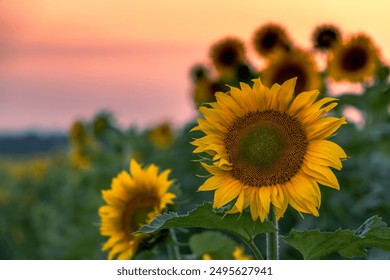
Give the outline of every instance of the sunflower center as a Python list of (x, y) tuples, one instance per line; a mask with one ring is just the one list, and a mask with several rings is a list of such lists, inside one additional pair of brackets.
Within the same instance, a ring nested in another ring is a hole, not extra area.
[(140, 207), (136, 209), (135, 208), (131, 216), (130, 218), (129, 216), (129, 221), (132, 227), (137, 229), (139, 228), (146, 223), (148, 216), (149, 213), (153, 211), (153, 208), (151, 207)]
[(264, 37), (262, 41), (262, 46), (266, 49), (271, 49), (275, 46), (278, 41), (278, 34), (273, 32), (268, 32)]
[(148, 215), (149, 213), (154, 211), (155, 207), (157, 207), (159, 203), (158, 197), (148, 196), (137, 196), (129, 201), (122, 217), (122, 226), (127, 235), (131, 236), (133, 232), (137, 231), (141, 226), (147, 223)]
[(337, 35), (334, 31), (330, 30), (325, 30), (320, 33), (317, 40), (317, 45), (320, 47), (329, 48), (337, 39)]
[(225, 146), (229, 159), (232, 164), (232, 176), (247, 185), (257, 187), (281, 184), (287, 182), (299, 171), (306, 153), (308, 142), (304, 131), (300, 123), (295, 119), (285, 113), (270, 110), (261, 112), (251, 112), (240, 118), (235, 121), (228, 131), (225, 138)]
[(363, 68), (366, 64), (368, 60), (368, 55), (366, 51), (362, 48), (358, 47), (351, 47), (345, 54), (341, 62), (344, 69), (348, 71), (357, 71)]
[(282, 84), (286, 81), (292, 78), (297, 77), (298, 77), (296, 84), (295, 91), (296, 95), (306, 90), (307, 84), (307, 79), (306, 74), (302, 67), (293, 63), (289, 63), (291, 64), (286, 64), (281, 67), (276, 72), (273, 78), (272, 83), (272, 84), (275, 83)]
[(230, 66), (234, 65), (237, 59), (237, 52), (232, 48), (227, 48), (221, 52), (219, 61), (224, 65), (226, 66)]
[(278, 132), (274, 127), (270, 126), (261, 126), (259, 127), (255, 127), (242, 136), (239, 143), (239, 160), (256, 166), (260, 169), (265, 169), (275, 163), (278, 159), (283, 148), (283, 142)]

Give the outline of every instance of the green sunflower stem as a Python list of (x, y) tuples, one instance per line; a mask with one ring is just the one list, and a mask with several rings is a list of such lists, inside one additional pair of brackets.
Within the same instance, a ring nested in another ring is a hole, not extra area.
[(270, 260), (278, 260), (279, 258), (279, 234), (278, 223), (276, 219), (276, 215), (274, 210), (272, 206), (269, 213), (267, 216), (267, 220), (272, 223), (275, 229), (275, 232), (269, 232), (266, 234), (267, 250), (267, 259)]
[(248, 245), (254, 254), (257, 260), (264, 260), (264, 259), (260, 251), (257, 247), (253, 241), (253, 239), (249, 241), (247, 241), (247, 243)]
[(169, 229), (170, 237), (171, 237), (172, 251), (173, 259), (178, 260), (182, 259), (181, 258), (180, 250), (178, 245), (178, 241), (174, 229), (170, 228), (172, 229)]

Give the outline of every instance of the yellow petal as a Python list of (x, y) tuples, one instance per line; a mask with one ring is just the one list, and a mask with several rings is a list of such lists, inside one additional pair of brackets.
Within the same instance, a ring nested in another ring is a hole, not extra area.
[(310, 107), (316, 99), (319, 94), (319, 90), (315, 90), (311, 91), (303, 92), (296, 96), (295, 98), (287, 111), (289, 115), (293, 116), (297, 115), (298, 112), (303, 111)]
[(294, 94), (295, 85), (296, 85), (297, 78), (293, 78), (284, 82), (278, 92), (279, 98), (279, 108), (278, 108), (280, 112), (284, 112), (288, 109)]
[(130, 166), (130, 171), (132, 176), (135, 177), (142, 173), (143, 173), (141, 168), (140, 166), (135, 159), (131, 159)]
[(319, 120), (314, 124), (310, 126), (308, 126), (306, 130), (309, 141), (320, 140), (324, 139), (331, 136), (339, 129), (341, 125), (346, 124), (345, 117), (340, 118), (332, 117), (328, 117)]
[(307, 163), (302, 165), (302, 169), (306, 174), (314, 179), (321, 184), (338, 190), (340, 189), (340, 187), (336, 177), (332, 171), (327, 167), (310, 163)]
[(264, 187), (260, 187), (258, 191), (260, 202), (261, 207), (263, 208), (264, 212), (268, 214), (270, 210), (271, 197), (272, 187), (262, 186)]
[(213, 207), (216, 208), (220, 208), (234, 199), (239, 195), (243, 187), (243, 185), (240, 181), (234, 180), (232, 180), (229, 184), (222, 186), (215, 191), (214, 196), (214, 202)]
[(207, 179), (198, 189), (200, 191), (208, 191), (217, 189), (224, 185), (225, 185), (229, 184), (232, 180), (230, 176), (226, 174), (225, 175), (217, 176), (213, 176)]

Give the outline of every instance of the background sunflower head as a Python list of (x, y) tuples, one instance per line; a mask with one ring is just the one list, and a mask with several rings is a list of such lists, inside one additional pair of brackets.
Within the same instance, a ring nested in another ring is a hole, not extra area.
[(151, 129), (148, 134), (149, 138), (153, 144), (154, 145), (158, 148), (162, 149), (166, 149), (170, 147), (173, 143), (175, 138), (175, 134), (169, 122), (164, 122), (160, 124)]
[(244, 45), (240, 39), (234, 38), (229, 37), (219, 41), (212, 45), (210, 49), (210, 58), (214, 66), (218, 73), (222, 76), (230, 76), (234, 75), (235, 70), (237, 66), (245, 61), (245, 52)]
[(140, 234), (134, 235), (133, 232), (137, 231), (141, 226), (150, 222), (153, 218), (164, 210), (168, 204), (172, 204), (175, 197), (174, 193), (169, 193), (168, 189), (174, 181), (167, 179), (171, 170), (166, 170), (158, 174), (158, 167), (153, 164), (143, 169), (133, 158), (130, 164), (130, 173), (123, 171), (116, 177), (112, 180), (111, 189), (102, 191), (102, 195), (106, 205), (100, 207), (98, 212), (101, 218), (101, 224), (100, 229), (101, 235), (110, 237), (108, 241), (103, 245), (102, 251), (109, 250), (108, 258), (113, 259), (116, 255), (118, 259), (131, 259), (137, 252), (139, 247), (149, 236), (145, 234)]
[(269, 61), (268, 64), (262, 73), (262, 79), (265, 85), (269, 87), (276, 83), (283, 84), (286, 80), (297, 77), (296, 94), (301, 92), (320, 88), (321, 84), (321, 78), (315, 62), (312, 56), (308, 53), (302, 50), (294, 49), (288, 52), (281, 52), (275, 53)]
[(257, 53), (263, 57), (267, 57), (276, 51), (285, 51), (290, 49), (291, 45), (290, 41), (284, 28), (277, 24), (270, 23), (264, 25), (260, 27), (254, 32), (253, 39), (253, 45)]
[(350, 38), (346, 41), (336, 46), (330, 57), (328, 69), (330, 77), (334, 80), (339, 81), (344, 80), (354, 82), (359, 82), (364, 81), (376, 74), (379, 63), (378, 51), (370, 38), (366, 35), (362, 34), (358, 34)]
[(72, 125), (70, 129), (69, 136), (70, 139), (72, 143), (76, 145), (81, 146), (85, 145), (88, 141), (88, 134), (85, 126), (83, 122), (79, 120), (76, 120)]
[(195, 83), (209, 78), (209, 71), (205, 65), (201, 64), (196, 64), (198, 65), (194, 65), (190, 70), (190, 76), (193, 82)]
[(313, 32), (312, 37), (312, 41), (314, 48), (321, 50), (327, 50), (331, 48), (336, 44), (340, 43), (341, 39), (341, 35), (339, 30), (336, 26), (328, 24), (324, 24), (324, 25), (317, 26)]
[(240, 88), (231, 87), (229, 93), (216, 93), (216, 102), (210, 104), (211, 108), (201, 107), (200, 110), (204, 118), (198, 118), (198, 125), (193, 130), (201, 130), (206, 135), (191, 142), (197, 147), (193, 153), (207, 152), (212, 158), (211, 164), (202, 162), (202, 166), (213, 175), (199, 187), (200, 191), (215, 191), (213, 207), (218, 208), (232, 202), (230, 213), (242, 212), (249, 206), (253, 221), (259, 218), (263, 222), (273, 204), (277, 219), (282, 217), (288, 205), (303, 213), (308, 213), (318, 216), (321, 199), (318, 183), (334, 188), (339, 189), (338, 181), (330, 168), (342, 169), (341, 159), (347, 157), (342, 148), (327, 139), (335, 133), (345, 122), (345, 118), (328, 117), (327, 113), (336, 106), (336, 99), (328, 97), (315, 102), (319, 94), (317, 90), (294, 94), (296, 79), (290, 79), (281, 85), (275, 84), (269, 89), (258, 80), (254, 80), (253, 88), (243, 82)]

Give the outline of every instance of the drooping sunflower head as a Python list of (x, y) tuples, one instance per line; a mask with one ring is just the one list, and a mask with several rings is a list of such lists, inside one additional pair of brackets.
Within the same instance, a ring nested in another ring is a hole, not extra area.
[(92, 125), (92, 129), (95, 136), (99, 137), (103, 135), (108, 131), (109, 131), (112, 126), (113, 122), (113, 118), (111, 114), (106, 112), (101, 112), (103, 113), (99, 113), (94, 119)]
[(162, 149), (166, 149), (170, 147), (173, 144), (174, 140), (174, 134), (173, 130), (168, 122), (164, 122), (151, 129), (148, 134), (149, 138), (154, 145), (158, 148)]
[(262, 73), (262, 79), (265, 85), (269, 87), (276, 83), (281, 84), (287, 80), (296, 77), (298, 78), (295, 93), (299, 94), (300, 92), (317, 89), (321, 86), (321, 79), (315, 62), (309, 53), (299, 49), (295, 49), (288, 52), (281, 52), (274, 55), (267, 66)]
[(79, 120), (76, 120), (72, 125), (70, 129), (69, 136), (69, 137), (73, 144), (77, 145), (81, 145), (79, 146), (86, 144), (88, 141), (88, 134), (85, 126), (83, 122)]
[(224, 86), (222, 82), (217, 80), (212, 80), (207, 78), (205, 79), (204, 79), (194, 83), (192, 91), (192, 95), (194, 102), (196, 106), (197, 107), (205, 103), (214, 102), (215, 100), (215, 93), (220, 91), (224, 91), (225, 86)]
[(258, 54), (264, 57), (270, 57), (268, 56), (276, 51), (285, 51), (290, 49), (290, 41), (284, 28), (276, 24), (269, 23), (271, 24), (266, 24), (258, 28), (254, 33), (253, 39), (253, 43), (254, 47)]
[(229, 213), (241, 212), (249, 206), (253, 221), (259, 218), (263, 221), (273, 205), (278, 219), (282, 217), (288, 205), (303, 213), (309, 213), (317, 216), (321, 198), (318, 183), (337, 189), (339, 185), (335, 176), (330, 168), (342, 169), (340, 158), (347, 158), (342, 148), (327, 139), (334, 134), (345, 121), (345, 117), (339, 118), (327, 116), (328, 112), (336, 106), (336, 99), (330, 97), (315, 101), (319, 94), (317, 90), (299, 93), (295, 98), (294, 92), (296, 79), (290, 79), (281, 85), (275, 84), (269, 89), (257, 79), (252, 87), (242, 82), (241, 89), (232, 87), (228, 93), (216, 93), (216, 102), (210, 104), (211, 108), (201, 107), (200, 111), (205, 118), (197, 118), (198, 124), (193, 130), (203, 131), (205, 135), (191, 142), (197, 147), (193, 153), (207, 152), (212, 158), (212, 164), (200, 163), (212, 176), (199, 187), (200, 191), (215, 191), (213, 207), (219, 208), (231, 202), (233, 206)]
[(326, 25), (317, 26), (312, 35), (312, 39), (314, 48), (321, 50), (327, 50), (333, 47), (334, 45), (339, 43), (341, 39), (341, 37), (339, 29), (335, 26), (326, 24)]
[(195, 83), (206, 79), (209, 78), (209, 75), (207, 67), (201, 64), (197, 64), (192, 67), (190, 71), (190, 76), (193, 82)]
[(98, 212), (101, 218), (101, 224), (100, 231), (101, 235), (110, 237), (101, 250), (109, 250), (108, 258), (113, 259), (116, 255), (118, 259), (131, 259), (137, 252), (138, 247), (149, 236), (146, 234), (140, 234), (134, 235), (133, 232), (137, 231), (141, 226), (150, 222), (153, 218), (164, 210), (168, 204), (172, 204), (175, 197), (174, 193), (169, 193), (168, 189), (174, 181), (167, 179), (171, 170), (166, 170), (158, 174), (158, 167), (153, 164), (143, 169), (135, 160), (131, 160), (130, 167), (130, 174), (124, 171), (112, 180), (111, 189), (102, 191), (102, 195), (106, 205), (100, 207)]
[(339, 81), (344, 80), (354, 82), (360, 82), (366, 80), (375, 74), (379, 63), (378, 51), (369, 37), (363, 34), (359, 34), (350, 38), (350, 39), (343, 43), (336, 46), (330, 58), (328, 70), (329, 72), (329, 76), (334, 80)]
[(223, 76), (229, 76), (233, 75), (236, 68), (239, 64), (244, 62), (245, 58), (245, 52), (244, 45), (239, 39), (233, 38), (226, 38), (212, 45), (210, 51), (210, 57), (213, 64), (218, 73)]

